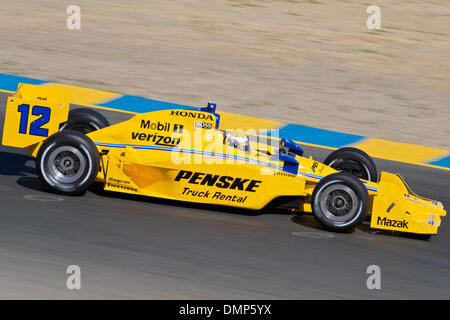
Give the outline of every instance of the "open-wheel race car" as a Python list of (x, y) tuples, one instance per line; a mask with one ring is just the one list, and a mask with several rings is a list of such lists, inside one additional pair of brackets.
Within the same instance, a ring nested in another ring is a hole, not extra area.
[(77, 109), (69, 111), (69, 93), (61, 89), (33, 85), (21, 84), (14, 96), (8, 98), (2, 141), (4, 145), (22, 148), (27, 147), (31, 155), (36, 158), (36, 168), (40, 178), (53, 192), (69, 195), (82, 194), (96, 181), (102, 182), (105, 190), (199, 203), (238, 207), (257, 210), (269, 206), (285, 208), (294, 212), (310, 212), (330, 231), (348, 231), (360, 224), (370, 214), (370, 228), (430, 235), (435, 234), (445, 213), (442, 203), (421, 197), (413, 193), (400, 175), (384, 172), (379, 175), (373, 160), (363, 151), (349, 147), (334, 150), (322, 164), (311, 157), (304, 157), (302, 148), (295, 142), (288, 139), (268, 139), (264, 142), (241, 131), (220, 130), (220, 116), (211, 102), (207, 108), (163, 110), (139, 114), (126, 121), (111, 125), (103, 115), (93, 109)]

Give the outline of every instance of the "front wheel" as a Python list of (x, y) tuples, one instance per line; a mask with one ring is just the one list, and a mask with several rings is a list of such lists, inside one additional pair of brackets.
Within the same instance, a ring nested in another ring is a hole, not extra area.
[(373, 160), (368, 154), (361, 150), (353, 147), (345, 147), (334, 151), (325, 158), (324, 164), (333, 168), (339, 171), (347, 172), (360, 179), (364, 179), (370, 181), (377, 182), (378, 176), (377, 169), (375, 164)]
[(367, 190), (360, 180), (345, 172), (340, 172), (325, 177), (317, 184), (313, 192), (311, 206), (314, 214), (321, 224), (331, 231), (342, 232), (346, 232), (351, 230), (363, 221), (368, 211), (369, 197)]
[(99, 171), (99, 154), (96, 146), (91, 139), (78, 131), (70, 130), (63, 130), (51, 136), (43, 143), (38, 152), (36, 160), (36, 165), (39, 176), (44, 183), (54, 192), (63, 194), (72, 195), (83, 193), (94, 181)]

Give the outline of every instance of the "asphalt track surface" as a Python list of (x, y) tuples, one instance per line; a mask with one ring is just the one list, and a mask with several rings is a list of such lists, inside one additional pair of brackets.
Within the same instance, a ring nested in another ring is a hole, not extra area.
[[(118, 299), (336, 299), (389, 299), (450, 298), (450, 231), (448, 219), (444, 219), (437, 236), (428, 241), (389, 232), (371, 233), (365, 225), (348, 234), (338, 234), (325, 231), (311, 216), (295, 216), (270, 210), (262, 212), (253, 212), (195, 205), (158, 199), (130, 196), (102, 191), (101, 186), (94, 186), (84, 196), (70, 197), (51, 194), (46, 192), (35, 171), (33, 159), (27, 155), (25, 150), (0, 146), (0, 298), (86, 299), (95, 298)], [(375, 159), (378, 169), (401, 173), (416, 193), (443, 202), (446, 209), (450, 208), (450, 171)], [(78, 265), (81, 269), (81, 290), (67, 290), (66, 285), (68, 265)], [(381, 290), (367, 290), (368, 265), (378, 265), (381, 269)], [(331, 151), (305, 146), (305, 152), (321, 161)], [(104, 112), (113, 124), (131, 116), (118, 113)], [(0, 95), (0, 122), (3, 127), (6, 94)]]

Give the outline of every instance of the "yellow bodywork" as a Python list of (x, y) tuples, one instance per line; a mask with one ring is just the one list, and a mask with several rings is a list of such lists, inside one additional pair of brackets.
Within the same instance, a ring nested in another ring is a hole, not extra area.
[[(279, 199), (293, 211), (311, 212), (311, 196), (315, 186), (322, 178), (338, 171), (311, 158), (295, 155), (293, 162), (298, 168), (296, 173), (286, 169), (289, 163), (276, 157), (279, 146), (271, 146), (269, 141), (249, 140), (249, 148), (245, 150), (226, 144), (227, 132), (218, 129), (218, 115), (210, 110), (192, 110), (172, 109), (139, 114), (129, 120), (87, 134), (97, 146), (101, 156), (101, 169), (96, 180), (103, 182), (106, 190), (192, 202), (255, 209), (260, 209)], [(368, 190), (370, 200), (371, 228), (426, 234), (436, 234), (442, 217), (446, 215), (442, 203), (417, 196), (408, 187), (400, 176), (382, 171), (379, 183), (361, 180)], [(18, 105), (26, 103), (42, 105), (51, 109), (50, 121), (42, 127), (48, 129), (48, 136), (57, 131), (61, 123), (67, 120), (68, 106), (68, 97), (61, 89), (27, 85), (22, 85), (14, 96), (8, 100), (2, 144), (18, 147), (30, 147), (30, 153), (35, 157), (41, 143), (48, 137), (32, 136), (30, 132), (19, 133), (19, 126), (23, 130), (22, 113), (18, 111)], [(43, 102), (39, 97), (48, 99)]]

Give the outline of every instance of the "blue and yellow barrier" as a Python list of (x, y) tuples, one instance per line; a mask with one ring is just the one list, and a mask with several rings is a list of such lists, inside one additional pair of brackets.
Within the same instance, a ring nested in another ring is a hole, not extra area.
[[(353, 146), (363, 150), (373, 157), (389, 160), (437, 168), (446, 170), (450, 170), (450, 152), (446, 150), (415, 145), (337, 132), (296, 124), (285, 124), (280, 122), (259, 118), (221, 112), (221, 127), (226, 128), (237, 128), (245, 130), (253, 128), (264, 129), (279, 129), (279, 136), (288, 138), (303, 144), (322, 148), (335, 149), (345, 146)], [(64, 88), (71, 93), (71, 103), (97, 108), (122, 112), (133, 114), (174, 108), (197, 109), (196, 107), (176, 104), (134, 96), (62, 84), (0, 73), (0, 91), (7, 92), (15, 92), (18, 83), (25, 83)]]

